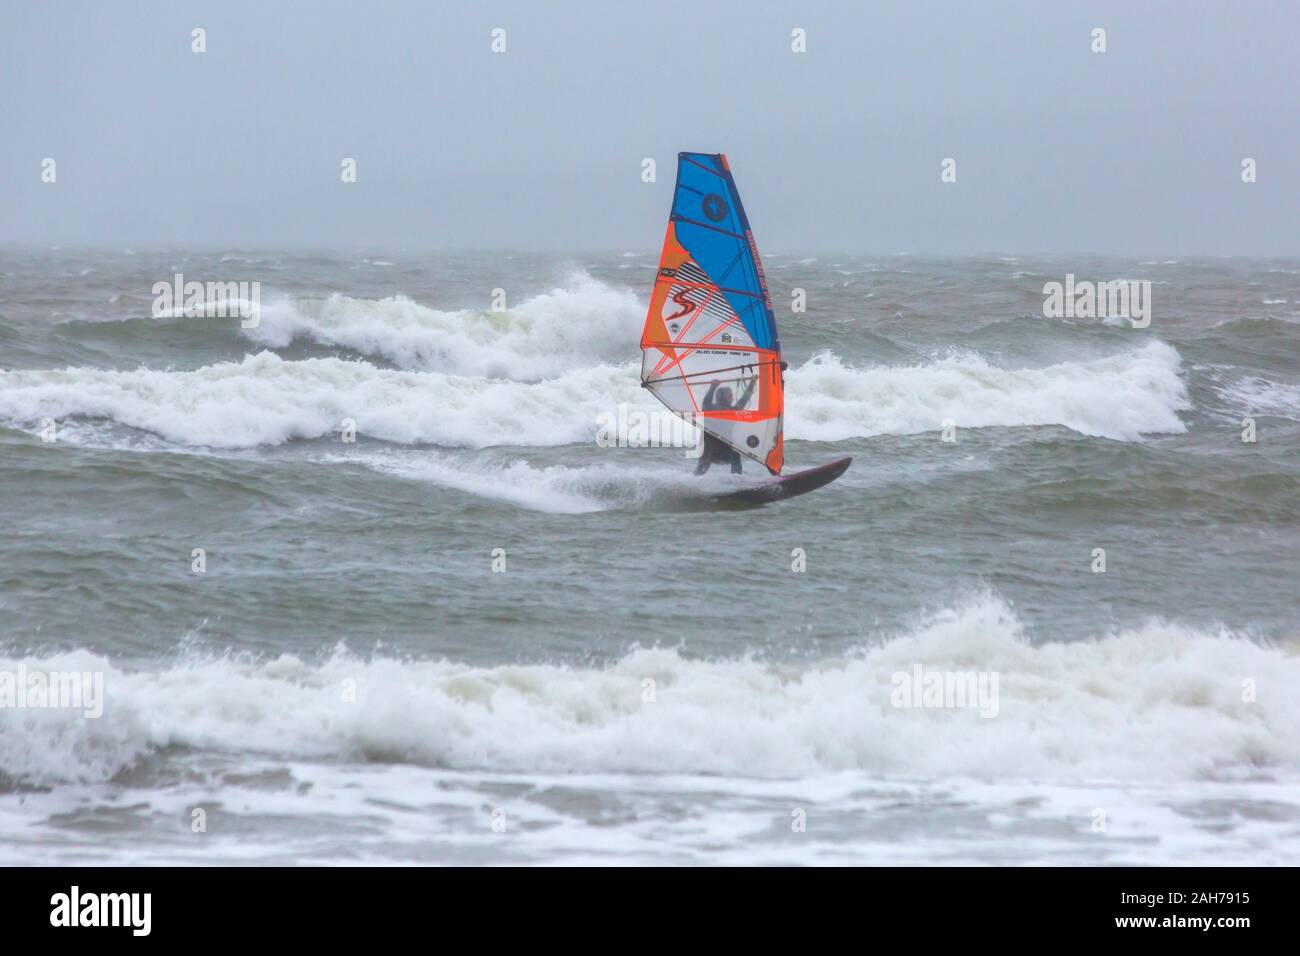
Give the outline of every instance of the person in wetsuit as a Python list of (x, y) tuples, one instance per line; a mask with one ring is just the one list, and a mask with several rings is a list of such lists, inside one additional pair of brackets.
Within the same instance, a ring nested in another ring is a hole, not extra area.
[[(701, 404), (702, 411), (714, 411), (742, 409), (747, 406), (757, 384), (758, 377), (755, 375), (746, 382), (739, 398), (733, 401), (730, 387), (721, 385), (717, 379), (713, 381)], [(704, 448), (695, 472), (696, 476), (705, 474), (713, 462), (729, 463), (733, 474), (742, 474), (742, 457), (739, 452), (708, 432), (703, 432)]]

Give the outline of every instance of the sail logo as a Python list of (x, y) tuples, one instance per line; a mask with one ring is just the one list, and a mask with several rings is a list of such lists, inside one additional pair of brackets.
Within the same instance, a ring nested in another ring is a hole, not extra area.
[(36, 669), (30, 670), (22, 663), (17, 669), (0, 671), (0, 709), (61, 709), (82, 710), (85, 719), (97, 719), (103, 715), (104, 690), (104, 672), (47, 671)]
[(630, 408), (627, 403), (620, 403), (614, 412), (604, 411), (597, 416), (596, 445), (603, 448), (623, 448), (664, 447), (685, 449), (687, 458), (699, 458), (703, 452), (702, 431), (694, 423), (677, 414), (655, 409)]
[(1147, 328), (1151, 320), (1151, 280), (1114, 280), (1099, 282), (1085, 280), (1076, 282), (1074, 274), (1067, 273), (1064, 283), (1053, 281), (1045, 283), (1043, 287), (1044, 301), (1042, 311), (1045, 318), (1076, 318), (1121, 319), (1130, 321), (1133, 328)]
[[(694, 302), (690, 299), (688, 290), (683, 289), (674, 293), (671, 298), (674, 303), (679, 306), (679, 311), (673, 313), (664, 317), (666, 322), (681, 318), (689, 314), (699, 307), (697, 303)], [(672, 331), (677, 332), (677, 325), (673, 324)]]
[(895, 708), (918, 709), (978, 709), (981, 718), (995, 718), (999, 712), (999, 672), (977, 671), (952, 671), (933, 669), (926, 670), (918, 663), (909, 671), (898, 671), (891, 677), (891, 703)]
[(154, 318), (174, 318), (179, 316), (240, 317), (242, 329), (256, 328), (260, 323), (260, 281), (210, 281), (206, 282), (186, 281), (182, 273), (175, 273), (171, 282), (161, 281), (154, 283), (151, 289), (153, 295), (152, 314)]
[(151, 893), (81, 893), (78, 885), (73, 885), (68, 893), (56, 893), (51, 898), (50, 924), (55, 927), (128, 927), (136, 937), (148, 936), (151, 931)]

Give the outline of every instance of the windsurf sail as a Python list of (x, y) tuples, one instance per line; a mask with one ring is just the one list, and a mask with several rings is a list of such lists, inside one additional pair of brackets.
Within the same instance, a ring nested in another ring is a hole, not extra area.
[(670, 409), (779, 476), (783, 465), (783, 385), (781, 356), (775, 320), (759, 255), (725, 154), (680, 152), (672, 208), (641, 343), (643, 353), (642, 384)]

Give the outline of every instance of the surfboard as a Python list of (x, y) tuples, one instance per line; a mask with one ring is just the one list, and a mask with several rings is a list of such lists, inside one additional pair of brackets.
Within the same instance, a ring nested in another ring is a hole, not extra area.
[(750, 505), (759, 505), (805, 494), (832, 482), (846, 471), (852, 460), (850, 456), (826, 464), (780, 477), (756, 486), (735, 491), (718, 493), (710, 496), (711, 500), (720, 504), (732, 503)]
[[(667, 408), (780, 478), (783, 467), (784, 368), (775, 317), (759, 253), (726, 155), (681, 151), (667, 230), (640, 343), (643, 354), (641, 382)], [(763, 499), (776, 500), (815, 489), (841, 475), (851, 459), (842, 460), (791, 476), (790, 492)], [(794, 482), (802, 476), (827, 473), (840, 469), (816, 484)]]

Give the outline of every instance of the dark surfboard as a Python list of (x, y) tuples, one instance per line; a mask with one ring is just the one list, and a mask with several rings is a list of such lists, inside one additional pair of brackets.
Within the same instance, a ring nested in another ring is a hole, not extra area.
[(710, 501), (722, 504), (759, 505), (805, 494), (832, 482), (846, 471), (852, 460), (851, 456), (820, 466), (783, 476), (754, 487), (710, 496)]

